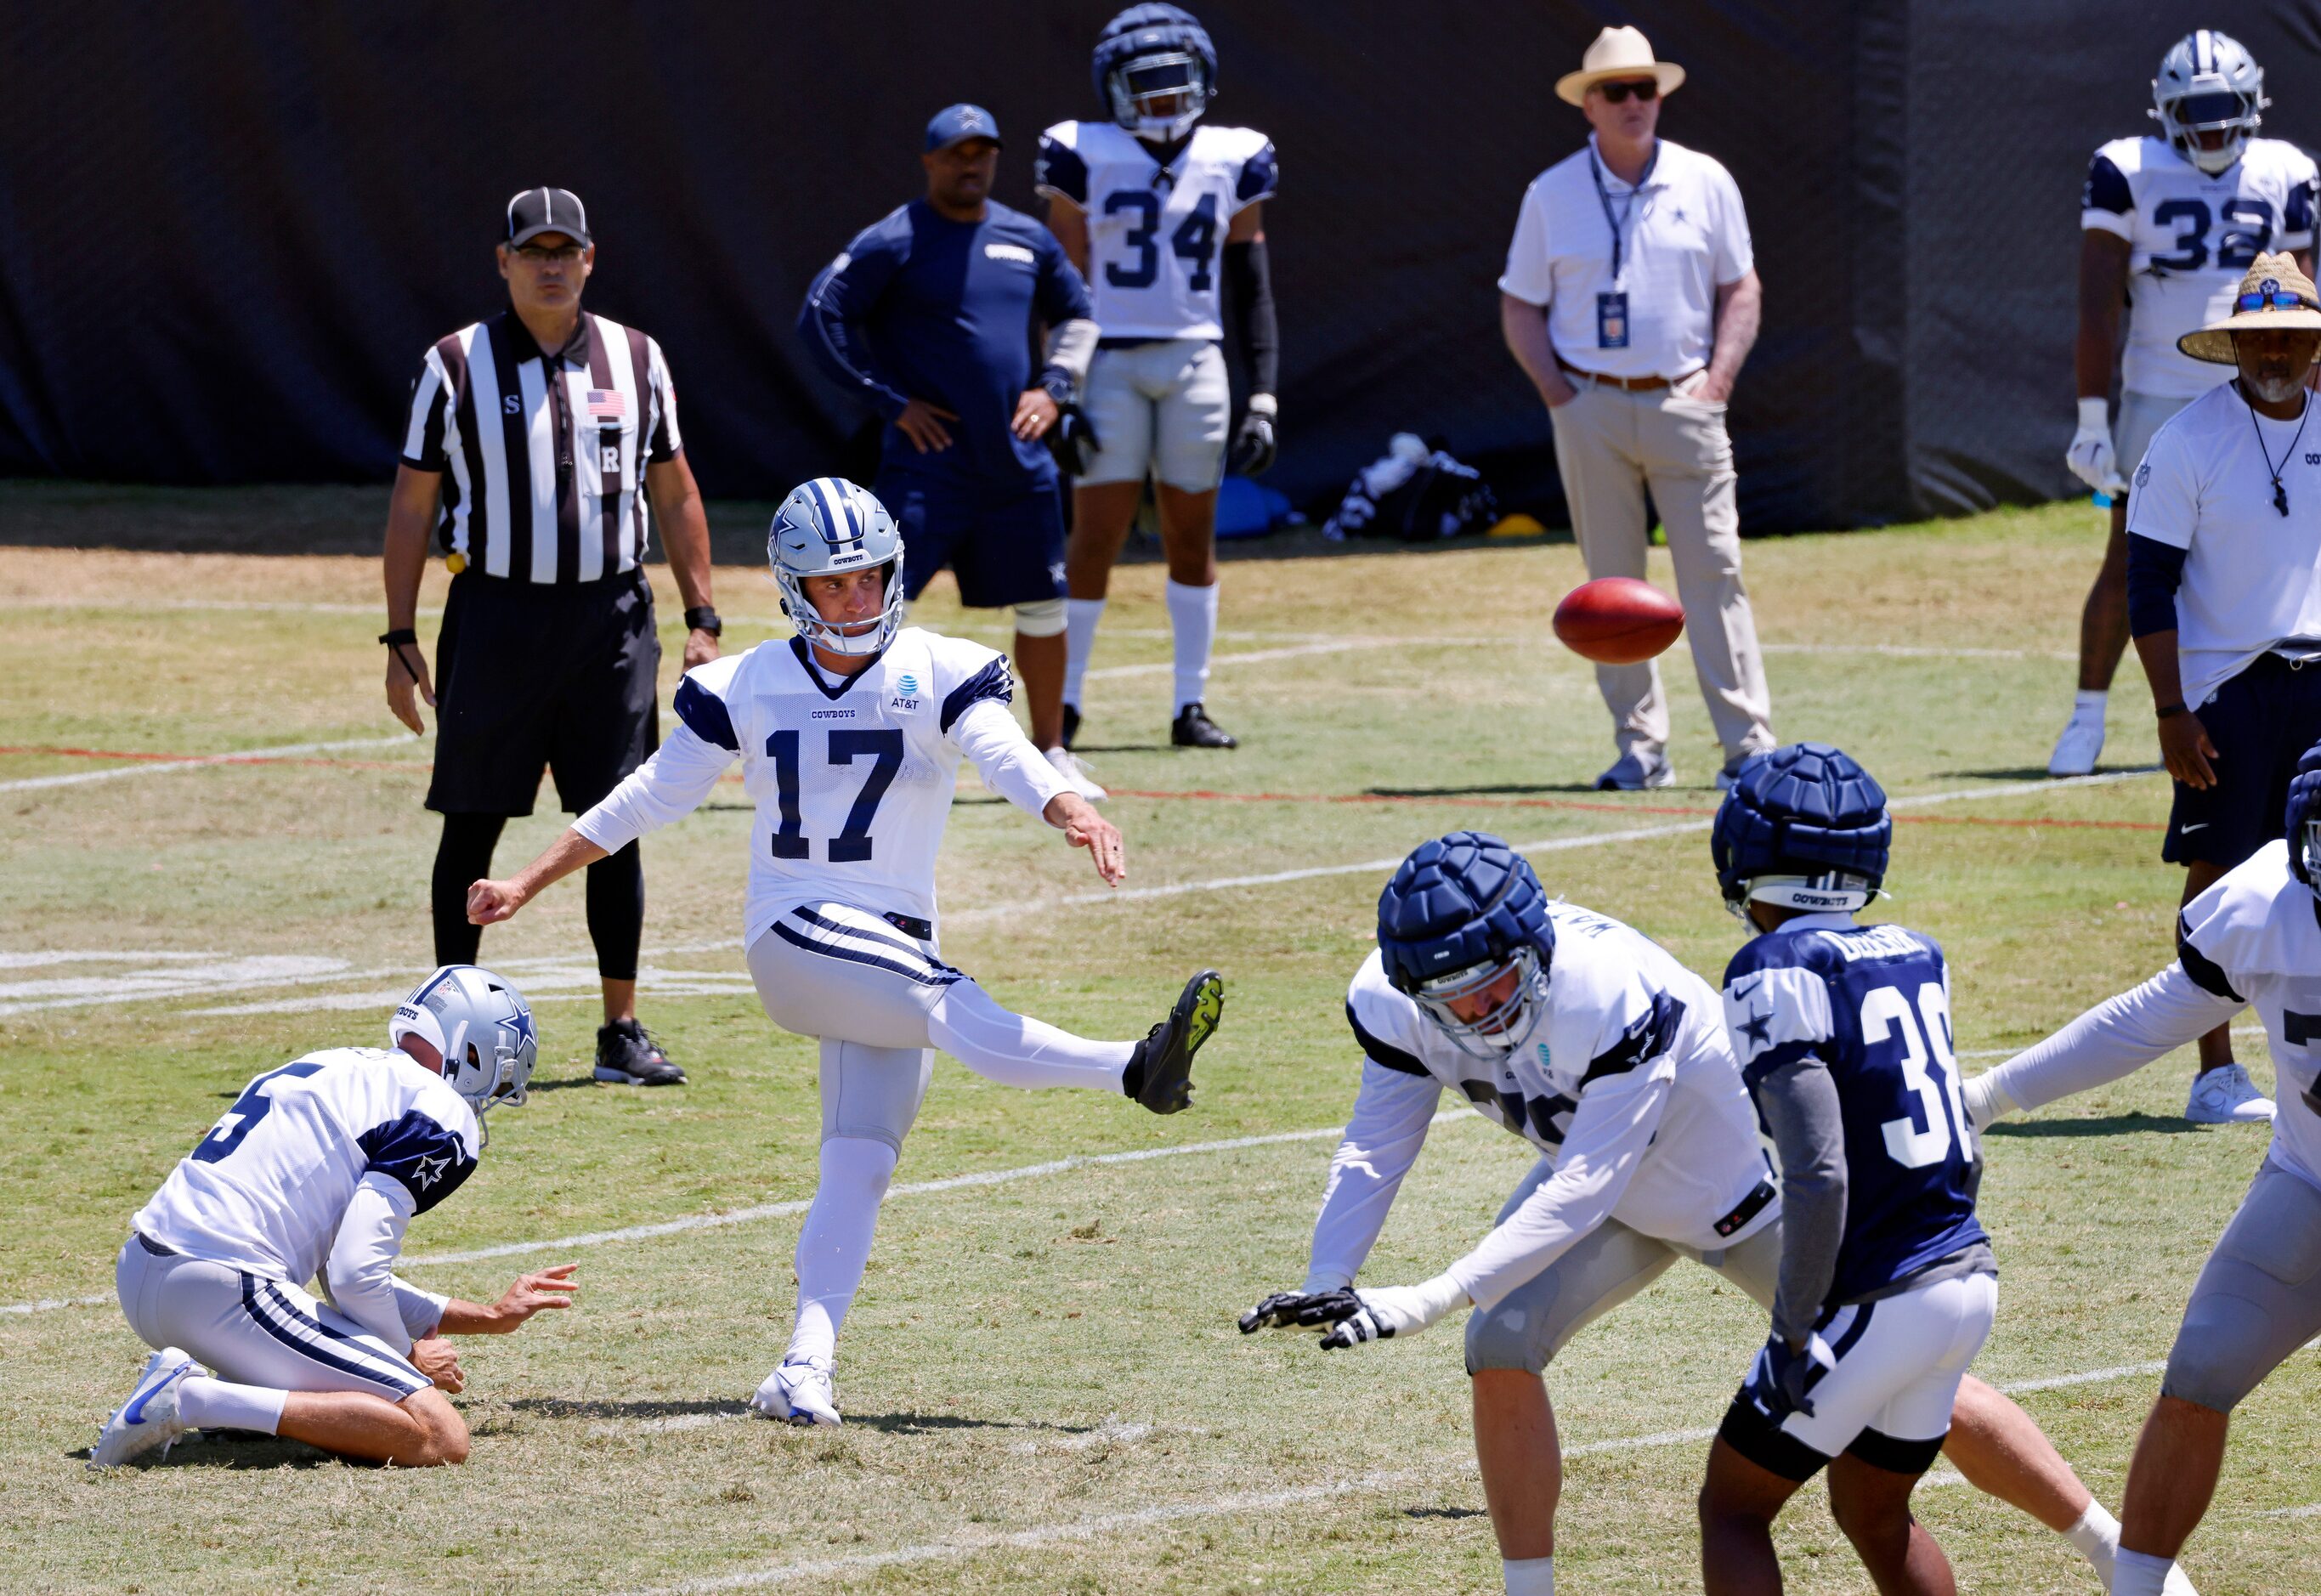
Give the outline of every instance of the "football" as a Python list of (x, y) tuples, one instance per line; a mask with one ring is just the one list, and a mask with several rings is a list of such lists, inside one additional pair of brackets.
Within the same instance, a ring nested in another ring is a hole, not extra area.
[(1679, 602), (1648, 581), (1615, 576), (1588, 581), (1571, 590), (1558, 606), (1553, 617), (1553, 632), (1563, 643), (1588, 660), (1605, 664), (1631, 664), (1649, 660), (1667, 649), (1681, 633), (1685, 619)]

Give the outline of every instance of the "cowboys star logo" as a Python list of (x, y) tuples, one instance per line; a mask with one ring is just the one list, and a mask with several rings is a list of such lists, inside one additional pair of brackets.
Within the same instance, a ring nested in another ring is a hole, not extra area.
[(414, 1177), (421, 1188), (429, 1189), (442, 1179), (446, 1170), (451, 1161), (449, 1155), (422, 1155), (416, 1160)]

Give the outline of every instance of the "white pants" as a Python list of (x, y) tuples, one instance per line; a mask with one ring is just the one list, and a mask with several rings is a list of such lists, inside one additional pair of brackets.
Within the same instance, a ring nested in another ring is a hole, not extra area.
[[(1780, 1432), (1825, 1458), (1833, 1458), (1874, 1436), (1890, 1442), (1926, 1444), (1927, 1461), (1949, 1429), (1957, 1391), (1972, 1360), (1988, 1339), (1995, 1316), (1998, 1283), (1994, 1275), (1979, 1273), (1939, 1281), (1897, 1296), (1840, 1309), (1819, 1331), (1835, 1356), (1835, 1365), (1807, 1383), (1815, 1414), (1789, 1413), (1779, 1424)], [(1763, 1379), (1761, 1365), (1752, 1369), (1752, 1383)]]
[(1215, 489), (1221, 484), (1231, 403), (1229, 382), (1220, 346), (1206, 340), (1175, 339), (1132, 347), (1099, 348), (1094, 357), (1083, 394), (1082, 409), (1094, 429), (1100, 450), (1080, 483), (1089, 485), (1142, 480), (1150, 474), (1167, 486), (1196, 494)]
[(181, 1254), (159, 1255), (141, 1238), (132, 1235), (116, 1260), (116, 1287), (121, 1306), (132, 1329), (152, 1348), (179, 1347), (226, 1381), (278, 1391), (363, 1391), (398, 1404), (432, 1382), (373, 1334), (296, 1286)]

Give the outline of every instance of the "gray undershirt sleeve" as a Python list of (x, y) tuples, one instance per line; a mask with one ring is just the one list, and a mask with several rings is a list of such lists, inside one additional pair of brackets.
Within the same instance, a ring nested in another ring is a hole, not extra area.
[(1045, 365), (1062, 370), (1070, 378), (1076, 388), (1085, 388), (1088, 372), (1097, 344), (1100, 330), (1097, 323), (1083, 317), (1063, 323), (1051, 330), (1045, 355)]
[(1808, 1336), (1832, 1285), (1845, 1225), (1848, 1188), (1842, 1111), (1838, 1090), (1821, 1060), (1809, 1056), (1770, 1071), (1755, 1087), (1755, 1099), (1775, 1143), (1781, 1168), (1783, 1245), (1773, 1319), (1774, 1331), (1794, 1344)]

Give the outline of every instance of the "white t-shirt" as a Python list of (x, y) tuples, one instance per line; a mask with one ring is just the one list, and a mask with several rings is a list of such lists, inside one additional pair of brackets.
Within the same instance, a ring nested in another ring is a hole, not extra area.
[(2122, 359), (2122, 386), (2126, 391), (2180, 399), (2196, 397), (2216, 384), (2217, 369), (2182, 354), (2175, 345), (2181, 334), (2228, 315), (2246, 269), (2262, 251), (2306, 250), (2314, 244), (2316, 169), (2313, 159), (2288, 141), (2262, 138), (2250, 141), (2238, 162), (2214, 177), (2191, 165), (2166, 139), (2147, 135), (2107, 141), (2093, 156), (2082, 194), (2082, 229), (2107, 231), (2131, 242), (2129, 327)]
[[(2287, 639), (2321, 640), (2321, 415), (2309, 406), (2304, 421), (2276, 421), (2256, 415), (2228, 380), (2188, 405), (2157, 430), (2133, 479), (2128, 508), (2128, 532), (2189, 552), (2176, 601), (2183, 701), (2197, 707), (2225, 681)], [(2273, 503), (2271, 470), (2278, 469), (2290, 510), (2283, 516)]]
[[(1525, 191), (1499, 288), (1505, 294), (1548, 310), (1550, 337), (1557, 355), (1574, 367), (1597, 375), (1678, 378), (1707, 365), (1713, 351), (1716, 291), (1745, 277), (1753, 268), (1752, 249), (1742, 198), (1729, 171), (1714, 159), (1662, 138), (1640, 189), (1633, 189), (1595, 161), (1615, 218), (1626, 207), (1618, 282), (1612, 272), (1614, 236), (1590, 168), (1597, 143), (1591, 132), (1587, 148), (1543, 172)], [(1618, 289), (1627, 295), (1626, 347), (1600, 345), (1598, 295)]]

